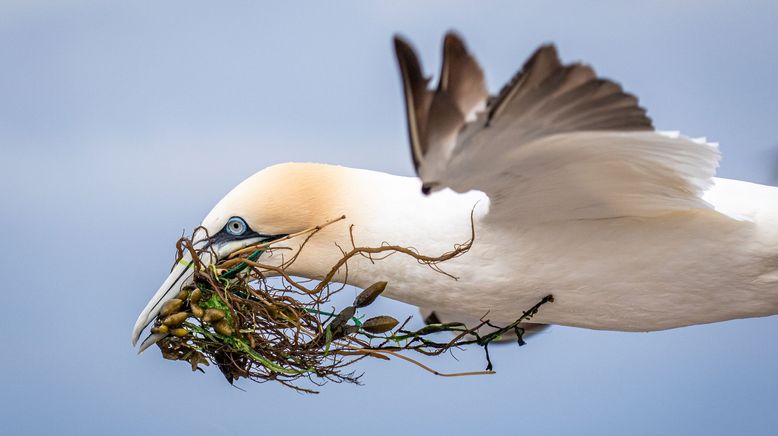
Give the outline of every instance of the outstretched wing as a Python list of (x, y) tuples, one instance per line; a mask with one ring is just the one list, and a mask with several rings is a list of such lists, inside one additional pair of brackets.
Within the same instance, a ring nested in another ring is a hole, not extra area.
[(399, 37), (394, 39), (403, 85), (413, 161), (426, 193), (448, 187), (460, 193), (475, 189), (486, 192), (490, 199), (489, 220), (501, 222), (545, 221), (563, 219), (593, 219), (623, 216), (652, 216), (675, 210), (710, 207), (699, 197), (712, 181), (719, 156), (716, 145), (674, 134), (657, 132), (635, 96), (627, 93), (615, 82), (597, 77), (592, 68), (579, 63), (563, 65), (552, 45), (541, 46), (497, 96), (489, 98), (481, 68), (457, 35), (449, 32), (444, 39), (443, 63), (438, 89), (429, 89), (416, 54), (410, 45)]

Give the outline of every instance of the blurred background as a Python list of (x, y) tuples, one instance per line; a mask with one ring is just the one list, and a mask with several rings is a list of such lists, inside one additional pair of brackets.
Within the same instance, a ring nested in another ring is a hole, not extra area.
[[(770, 1), (646, 2), (389, 1), (375, 2), (136, 1), (132, 2), (3, 0), (0, 4), (0, 268), (2, 283), (0, 374), (0, 419), (3, 434), (368, 434), (774, 434), (778, 425), (778, 317), (743, 320), (648, 334), (602, 332), (554, 326), (524, 347), (494, 347), (495, 377), (438, 378), (402, 362), (363, 361), (364, 386), (327, 385), (319, 396), (305, 396), (273, 384), (237, 383), (245, 392), (231, 387), (214, 367), (203, 374), (190, 372), (186, 363), (164, 361), (155, 348), (137, 357), (129, 338), (136, 316), (170, 270), (176, 240), (184, 229), (191, 230), (230, 188), (262, 167), (285, 161), (325, 162), (412, 175), (399, 83), (390, 42), (396, 31), (414, 40), (429, 73), (438, 70), (441, 35), (450, 28), (460, 31), (483, 65), (492, 90), (496, 92), (540, 43), (554, 41), (565, 61), (584, 60), (638, 95), (658, 128), (707, 137), (722, 144), (721, 176), (774, 184), (778, 152), (778, 3)], [(481, 370), (485, 362), (478, 348), (426, 362), (446, 371)], [(415, 315), (412, 307), (384, 300), (381, 311)]]

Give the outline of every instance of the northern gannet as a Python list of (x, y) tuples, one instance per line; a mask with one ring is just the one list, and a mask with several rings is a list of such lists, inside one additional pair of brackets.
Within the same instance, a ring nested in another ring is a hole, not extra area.
[[(439, 254), (468, 239), (474, 212), (476, 239), (469, 252), (442, 265), (458, 281), (398, 254), (374, 264), (361, 257), (350, 262), (346, 282), (361, 288), (381, 279), (390, 282), (384, 296), (458, 317), (476, 319), (488, 313), (491, 320), (509, 322), (546, 295), (553, 294), (555, 303), (544, 306), (533, 322), (622, 331), (649, 331), (778, 313), (778, 188), (714, 177), (719, 158), (718, 145), (674, 133), (657, 132), (634, 96), (624, 92), (618, 83), (597, 77), (590, 66), (578, 63), (561, 65), (554, 45), (542, 45), (496, 96), (489, 96), (481, 67), (455, 33), (444, 38), (442, 67), (437, 88), (430, 89), (413, 48), (399, 36), (394, 42), (402, 79), (412, 156), (418, 178), (402, 177), (378, 172), (312, 163), (290, 163), (269, 167), (246, 179), (225, 196), (201, 222), (212, 237), (208, 242), (219, 258), (256, 242), (291, 234), (345, 214), (347, 220), (325, 228), (311, 240), (289, 272), (298, 276), (320, 279), (341, 256), (340, 247), (349, 246), (349, 224), (354, 224), (354, 237), (362, 247), (386, 242), (413, 247), (426, 254)], [(165, 302), (191, 281), (191, 270), (178, 263), (140, 315), (132, 333), (133, 345)], [(295, 251), (300, 246), (300, 238), (278, 243)], [(280, 262), (280, 254), (265, 254), (264, 263)]]

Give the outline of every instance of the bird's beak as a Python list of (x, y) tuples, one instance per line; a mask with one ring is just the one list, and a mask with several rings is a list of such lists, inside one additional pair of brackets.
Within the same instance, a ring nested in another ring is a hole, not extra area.
[[(165, 302), (175, 297), (181, 289), (193, 283), (194, 267), (190, 253), (185, 251), (183, 257), (178, 261), (169, 275), (142, 311), (135, 324), (132, 335), (132, 344), (136, 345), (144, 329), (156, 318)], [(233, 252), (251, 245), (275, 239), (286, 235), (259, 235), (253, 238), (248, 238), (236, 241), (230, 241), (218, 242), (195, 234), (193, 247), (201, 252), (200, 259), (203, 265), (208, 265), (226, 257)], [(152, 334), (142, 342), (139, 348), (139, 353), (143, 351), (160, 340), (166, 335)], [(209, 250), (200, 250), (208, 246)]]
[[(185, 250), (182, 258), (177, 262), (169, 275), (162, 284), (140, 314), (135, 324), (132, 335), (132, 344), (136, 345), (143, 331), (158, 315), (164, 303), (176, 296), (182, 288), (193, 282), (194, 269), (191, 254)], [(139, 352), (141, 352), (163, 337), (159, 335), (150, 335), (141, 345)], [(211, 253), (207, 251), (203, 251), (200, 257), (201, 262), (206, 265), (212, 263), (213, 257)], [(200, 248), (207, 244), (207, 240), (203, 239), (194, 244), (196, 248)]]

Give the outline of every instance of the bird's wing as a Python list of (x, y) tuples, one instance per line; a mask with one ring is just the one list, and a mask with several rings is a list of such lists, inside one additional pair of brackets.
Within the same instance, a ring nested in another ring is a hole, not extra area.
[(447, 187), (459, 192), (482, 190), (490, 197), (489, 220), (513, 223), (567, 219), (595, 219), (624, 216), (653, 216), (677, 210), (709, 208), (700, 195), (712, 182), (719, 156), (716, 145), (674, 134), (657, 132), (635, 96), (624, 92), (618, 83), (597, 77), (591, 67), (581, 64), (562, 65), (553, 46), (546, 45), (539, 48), (497, 96), (489, 98), (482, 69), (457, 35), (450, 33), (444, 39), (442, 71), (437, 89), (429, 89), (416, 54), (410, 45), (400, 38), (395, 38), (395, 48), (402, 78), (413, 161), (426, 193)]

